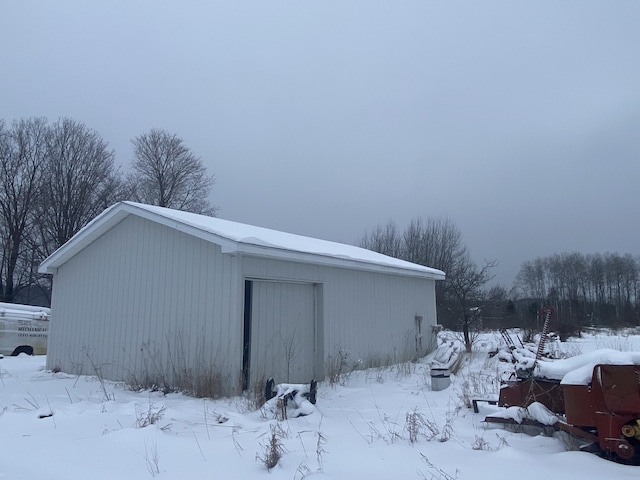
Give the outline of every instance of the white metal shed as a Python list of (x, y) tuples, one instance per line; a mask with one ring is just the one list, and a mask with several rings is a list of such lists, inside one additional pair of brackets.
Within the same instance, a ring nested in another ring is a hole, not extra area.
[(48, 350), (47, 367), (78, 374), (96, 373), (113, 380), (161, 376), (165, 379), (185, 373), (193, 377), (215, 374), (222, 380), (225, 392), (232, 393), (272, 375), (278, 382), (308, 382), (311, 378), (324, 379), (328, 363), (346, 359), (350, 367), (405, 361), (426, 354), (436, 320), (435, 281), (445, 279), (442, 271), (388, 257), (362, 248), (285, 233), (196, 214), (123, 201), (104, 211), (41, 264), (39, 272), (53, 274), (52, 315)]

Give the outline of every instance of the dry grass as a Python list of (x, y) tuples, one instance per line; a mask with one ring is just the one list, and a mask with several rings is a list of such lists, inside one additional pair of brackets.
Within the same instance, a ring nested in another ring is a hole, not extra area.
[(624, 335), (617, 335), (608, 337), (600, 336), (595, 338), (596, 349), (611, 349), (616, 350), (622, 352), (627, 352), (634, 351), (635, 349), (633, 344), (630, 340), (628, 336)]
[(160, 473), (159, 462), (159, 457), (157, 447), (157, 443), (155, 443), (149, 448), (145, 441), (145, 458), (147, 469), (152, 477), (156, 477)]
[(128, 388), (134, 391), (150, 390), (166, 393), (179, 392), (199, 398), (219, 398), (236, 393), (235, 385), (223, 371), (222, 364), (216, 361), (217, 355), (208, 355), (202, 343), (198, 344), (192, 353), (185, 345), (185, 341), (181, 335), (167, 336), (167, 346), (163, 349), (154, 349), (145, 344), (143, 350), (145, 354), (143, 372), (130, 374), (125, 382)]
[(264, 446), (264, 451), (262, 455), (257, 454), (256, 459), (265, 465), (268, 471), (276, 466), (281, 458), (285, 451), (284, 447), (281, 440), (286, 437), (286, 433), (284, 432), (279, 424), (271, 425), (269, 441)]
[(150, 390), (151, 391), (159, 391), (165, 394), (175, 392), (179, 392), (199, 398), (220, 398), (227, 395), (227, 390), (223, 376), (215, 367), (205, 368), (200, 367), (196, 369), (186, 368), (180, 370), (165, 372), (155, 372), (145, 371), (141, 376), (130, 375), (126, 382), (127, 387), (134, 391)]
[(346, 385), (349, 372), (348, 363), (349, 353), (341, 347), (339, 347), (336, 353), (328, 357), (326, 367), (326, 372), (327, 380), (331, 386), (340, 385), (344, 386)]
[(166, 408), (164, 405), (160, 406), (157, 406), (150, 401), (146, 410), (138, 411), (136, 414), (136, 428), (144, 428), (150, 425), (154, 425), (158, 423), (164, 415)]
[(468, 366), (472, 363), (470, 361), (465, 368), (458, 368), (457, 376), (454, 388), (463, 405), (468, 408), (472, 408), (472, 399), (487, 399), (497, 397), (499, 389), (500, 383), (498, 372), (492, 364), (492, 360), (487, 357), (481, 369), (477, 370), (473, 370)]
[(420, 414), (415, 408), (413, 411), (406, 414), (405, 423), (405, 429), (407, 432), (410, 443), (416, 443), (420, 437), (422, 437), (429, 441), (437, 436), (439, 432), (437, 425), (432, 421), (428, 419), (421, 413)]
[(459, 472), (457, 469), (454, 476), (445, 471), (441, 468), (432, 463), (425, 455), (421, 453), (420, 455), (431, 473), (428, 478), (423, 472), (419, 471), (417, 472), (423, 479), (427, 480), (457, 480), (459, 477)]
[(261, 410), (266, 401), (265, 394), (266, 378), (261, 377), (252, 384), (243, 394), (240, 402), (237, 407), (239, 411), (243, 413)]

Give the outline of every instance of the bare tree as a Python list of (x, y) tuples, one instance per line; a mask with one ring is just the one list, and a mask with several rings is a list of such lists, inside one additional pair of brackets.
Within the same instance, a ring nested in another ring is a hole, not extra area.
[(574, 252), (541, 257), (523, 263), (517, 278), (517, 284), (523, 296), (542, 304), (553, 305), (557, 313), (556, 317), (561, 335), (578, 331), (583, 324), (637, 324), (640, 319), (640, 261), (629, 254), (621, 255), (617, 253), (595, 254), (585, 255)]
[(3, 301), (13, 302), (17, 287), (24, 283), (21, 275), (25, 272), (17, 267), (21, 259), (28, 254), (28, 241), (33, 227), (34, 209), (43, 170), (47, 135), (46, 120), (39, 118), (15, 121), (10, 129), (5, 129), (4, 122), (0, 122), (0, 219), (2, 231), (2, 260), (0, 280), (0, 294)]
[(467, 253), (455, 259), (452, 270), (447, 274), (447, 294), (457, 306), (457, 314), (460, 319), (461, 329), (466, 350), (470, 353), (473, 343), (472, 327), (481, 312), (478, 309), (478, 300), (483, 297), (485, 284), (496, 276), (490, 272), (497, 264), (497, 260), (486, 261), (480, 268), (473, 262)]
[(124, 189), (120, 174), (114, 164), (114, 154), (100, 135), (83, 124), (70, 119), (65, 118), (52, 125), (48, 136), (46, 162), (43, 181), (37, 209), (37, 221), (42, 258), (47, 256), (65, 243), (87, 223), (111, 204), (123, 199)]
[(391, 220), (384, 225), (379, 225), (369, 233), (365, 234), (359, 242), (359, 246), (390, 256), (422, 265), (440, 269), (446, 272), (450, 270), (456, 258), (465, 254), (466, 250), (460, 231), (449, 218), (429, 218), (425, 220), (418, 217), (412, 220), (404, 232), (400, 232), (395, 223)]
[(401, 258), (403, 253), (402, 237), (398, 231), (394, 222), (390, 219), (385, 226), (379, 225), (370, 233), (366, 233), (359, 242), (359, 246), (382, 254), (397, 258)]
[(516, 279), (516, 283), (524, 296), (529, 296), (541, 299), (546, 297), (549, 288), (547, 270), (545, 265), (545, 261), (541, 258), (537, 258), (532, 261), (525, 261), (522, 265)]
[(134, 200), (144, 203), (214, 216), (217, 210), (215, 206), (211, 205), (208, 198), (215, 181), (214, 175), (208, 175), (201, 159), (194, 155), (178, 136), (159, 129), (152, 130), (133, 139), (134, 153), (132, 172), (127, 179)]
[[(415, 263), (439, 269), (450, 275), (454, 264), (457, 259), (467, 254), (467, 249), (463, 242), (461, 232), (449, 218), (428, 218), (426, 221), (419, 217), (411, 221), (403, 235), (402, 259)], [(438, 282), (436, 286), (437, 297), (442, 300), (447, 296), (446, 290), (447, 282)]]

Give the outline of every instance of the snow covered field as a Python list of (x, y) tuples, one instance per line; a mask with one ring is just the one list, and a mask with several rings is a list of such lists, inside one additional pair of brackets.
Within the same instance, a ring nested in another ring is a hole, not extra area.
[[(316, 409), (311, 415), (277, 422), (271, 412), (247, 411), (249, 401), (240, 397), (215, 401), (157, 392), (130, 392), (123, 385), (100, 381), (97, 377), (79, 377), (44, 370), (45, 357), (6, 357), (0, 361), (0, 479), (145, 479), (213, 479), (260, 478), (283, 479), (515, 479), (521, 480), (613, 478), (619, 480), (640, 478), (640, 467), (620, 465), (574, 449), (577, 444), (564, 434), (545, 435), (541, 430), (525, 432), (482, 423), (485, 416), (498, 408), (482, 403), (478, 415), (465, 405), (464, 397), (497, 395), (495, 379), (503, 365), (486, 353), (499, 343), (500, 334), (485, 334), (477, 344), (477, 349), (452, 379), (452, 385), (443, 391), (432, 391), (429, 368), (426, 362), (353, 372), (339, 385), (319, 384)], [(587, 335), (555, 347), (574, 354), (604, 348), (640, 352), (640, 335), (599, 335)], [(268, 472), (263, 461), (273, 435), (281, 448), (280, 462)]]

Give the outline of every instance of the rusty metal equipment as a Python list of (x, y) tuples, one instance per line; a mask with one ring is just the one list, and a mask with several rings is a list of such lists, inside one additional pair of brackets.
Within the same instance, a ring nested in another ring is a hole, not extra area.
[[(587, 385), (564, 384), (559, 381), (532, 377), (513, 380), (502, 385), (498, 402), (499, 406), (509, 407), (513, 406), (526, 407), (537, 401), (561, 417), (552, 427), (593, 442), (603, 456), (632, 464), (640, 465), (640, 365), (626, 365), (596, 364), (593, 369), (591, 380)], [(512, 419), (490, 416), (485, 421), (495, 423), (515, 423)], [(541, 423), (527, 421), (528, 425)]]

